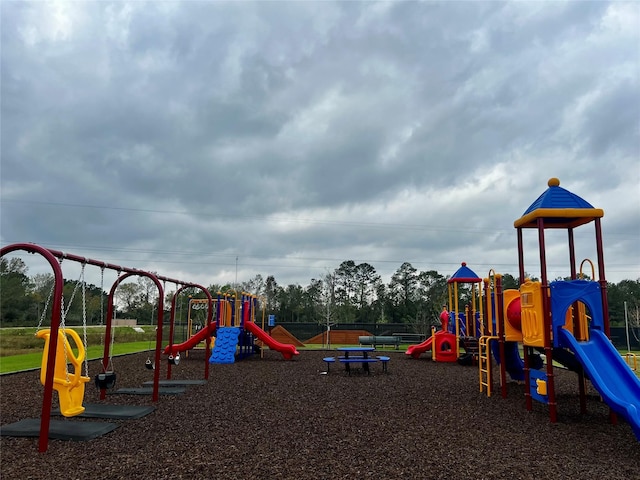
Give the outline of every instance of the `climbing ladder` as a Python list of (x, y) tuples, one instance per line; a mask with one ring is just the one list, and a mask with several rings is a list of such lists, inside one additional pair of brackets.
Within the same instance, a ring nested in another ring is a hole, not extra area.
[(496, 340), (500, 337), (494, 336), (481, 336), (478, 343), (479, 350), (478, 354), (479, 378), (480, 392), (486, 392), (487, 396), (491, 397), (492, 379), (491, 350), (490, 345), (491, 340)]
[(235, 362), (235, 358), (239, 337), (241, 330), (239, 327), (220, 327), (217, 331), (216, 341), (210, 358), (209, 363), (227, 364)]

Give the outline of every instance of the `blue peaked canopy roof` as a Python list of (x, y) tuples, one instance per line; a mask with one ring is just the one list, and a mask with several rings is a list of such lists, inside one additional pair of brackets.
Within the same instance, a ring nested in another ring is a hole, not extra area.
[(462, 262), (461, 267), (448, 279), (448, 283), (477, 283), (483, 280), (477, 276), (469, 267), (467, 267), (465, 262)]
[(582, 208), (593, 209), (594, 207), (586, 201), (580, 197), (559, 186), (559, 182), (556, 184), (550, 182), (549, 187), (544, 193), (539, 196), (537, 200), (533, 202), (523, 215), (525, 215), (539, 208), (559, 209), (568, 208)]
[(537, 220), (542, 218), (546, 228), (572, 228), (589, 222), (604, 215), (603, 210), (594, 208), (591, 204), (580, 197), (559, 186), (561, 182), (556, 178), (551, 178), (548, 182), (548, 189), (534, 201), (524, 213), (522, 217), (514, 222), (514, 227), (533, 228), (537, 227)]

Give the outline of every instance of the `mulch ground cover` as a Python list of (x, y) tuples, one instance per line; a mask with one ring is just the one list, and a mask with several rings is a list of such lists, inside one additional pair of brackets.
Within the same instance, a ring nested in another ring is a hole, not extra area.
[[(154, 412), (136, 420), (105, 420), (119, 424), (115, 431), (86, 442), (50, 440), (47, 453), (38, 453), (38, 438), (0, 437), (0, 477), (4, 479), (271, 479), (480, 479), (640, 479), (640, 444), (622, 418), (613, 426), (609, 420), (609, 409), (589, 385), (587, 414), (580, 415), (576, 374), (557, 369), (558, 423), (550, 424), (547, 406), (536, 403), (531, 413), (524, 408), (524, 386), (511, 382), (507, 399), (501, 398), (497, 384), (491, 398), (479, 392), (477, 368), (431, 362), (427, 357), (415, 360), (399, 352), (384, 350), (391, 359), (386, 375), (379, 364), (373, 366), (370, 376), (358, 371), (347, 376), (339, 364), (332, 365), (330, 374), (323, 374), (327, 352), (302, 350), (299, 357), (287, 362), (275, 350), (229, 365), (210, 365), (210, 378), (205, 385), (187, 386), (183, 395), (161, 396)], [(40, 416), (43, 390), (38, 371), (0, 376), (0, 413), (2, 425)], [(147, 353), (113, 359), (118, 376), (116, 388), (139, 387), (153, 376), (144, 366)], [(203, 379), (205, 354), (195, 351), (173, 368), (173, 379)], [(151, 405), (151, 396), (109, 395), (104, 402), (123, 405)], [(94, 389), (88, 384), (84, 403), (99, 403)], [(90, 362), (90, 376), (97, 374), (98, 362)], [(102, 421), (75, 417), (71, 422)]]

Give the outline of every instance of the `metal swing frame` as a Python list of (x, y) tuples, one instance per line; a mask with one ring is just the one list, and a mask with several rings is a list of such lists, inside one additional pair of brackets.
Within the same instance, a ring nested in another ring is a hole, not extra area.
[[(29, 253), (41, 255), (50, 265), (53, 271), (54, 280), (50, 330), (51, 336), (48, 353), (40, 422), (40, 428), (38, 446), (39, 452), (46, 452), (48, 448), (49, 435), (51, 422), (51, 411), (53, 392), (54, 373), (58, 340), (58, 333), (60, 328), (62, 311), (62, 297), (64, 282), (62, 270), (58, 259), (64, 259), (125, 272), (112, 286), (109, 296), (107, 325), (106, 326), (103, 365), (108, 365), (111, 344), (110, 339), (112, 329), (113, 303), (113, 295), (120, 282), (126, 278), (134, 275), (147, 277), (154, 281), (158, 289), (157, 332), (155, 355), (152, 401), (156, 403), (159, 399), (159, 370), (162, 342), (162, 327), (164, 308), (164, 293), (160, 280), (168, 281), (179, 285), (201, 287), (199, 285), (156, 275), (152, 273), (136, 269), (123, 267), (55, 250), (49, 249), (33, 243), (15, 243), (0, 248), (0, 257), (16, 251), (25, 251)], [(101, 389), (101, 400), (106, 396), (106, 391)]]

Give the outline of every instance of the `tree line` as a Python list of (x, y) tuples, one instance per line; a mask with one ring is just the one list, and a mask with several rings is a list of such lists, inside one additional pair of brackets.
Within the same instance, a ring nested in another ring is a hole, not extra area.
[[(384, 283), (372, 265), (347, 260), (320, 278), (313, 278), (308, 285), (290, 284), (286, 286), (279, 285), (274, 276), (258, 276), (237, 285), (221, 285), (211, 284), (207, 288), (214, 298), (220, 292), (230, 294), (249, 293), (260, 297), (266, 314), (274, 314), (279, 322), (299, 322), (323, 324), (346, 323), (400, 323), (411, 324), (417, 332), (430, 324), (436, 324), (441, 307), (448, 303), (447, 277), (434, 270), (420, 271), (405, 261), (391, 276), (389, 283)], [(0, 323), (3, 327), (47, 325), (50, 321), (51, 295), (53, 284), (53, 274), (39, 274), (29, 277), (27, 265), (19, 258), (0, 259)], [(105, 323), (107, 293), (101, 285), (85, 284), (83, 296), (81, 281), (64, 279), (64, 308), (67, 325), (80, 325), (86, 320), (87, 325), (99, 325)], [(157, 288), (148, 277), (133, 277), (117, 287), (115, 301), (117, 318), (134, 318), (140, 324), (154, 324), (157, 316)], [(624, 325), (626, 301), (628, 321), (639, 326), (638, 313), (640, 306), (640, 278), (607, 284), (611, 324)], [(195, 288), (184, 290), (177, 300), (177, 320), (186, 318), (189, 298), (205, 298), (204, 293)], [(519, 278), (503, 273), (503, 288), (518, 288)], [(471, 292), (469, 284), (460, 284), (460, 306), (469, 301)], [(164, 306), (167, 321), (174, 291), (165, 293)]]

